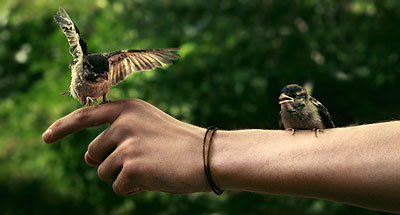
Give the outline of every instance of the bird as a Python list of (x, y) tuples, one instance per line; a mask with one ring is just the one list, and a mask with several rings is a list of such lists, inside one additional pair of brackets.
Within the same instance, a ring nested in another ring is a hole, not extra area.
[(175, 60), (180, 57), (176, 52), (180, 48), (147, 49), (149, 50), (123, 50), (104, 53), (91, 53), (88, 51), (87, 44), (81, 36), (78, 28), (74, 23), (64, 8), (60, 7), (56, 14), (53, 18), (60, 27), (67, 38), (69, 45), (69, 51), (73, 58), (69, 66), (72, 76), (71, 82), (69, 90), (62, 94), (69, 94), (85, 106), (90, 106), (101, 99), (101, 104), (110, 102), (107, 98), (111, 85), (114, 86), (126, 79), (126, 77), (135, 72), (146, 70), (151, 70), (168, 64), (172, 64), (172, 60)]
[(316, 138), (318, 136), (318, 132), (322, 129), (330, 128), (334, 128), (335, 126), (327, 109), (323, 104), (313, 97), (309, 95), (306, 89), (296, 84), (289, 84), (283, 88), (279, 97), (279, 103), (281, 107), (280, 114), (279, 125), (281, 129), (291, 130), (293, 136), (296, 130), (307, 130), (309, 129), (315, 131)]

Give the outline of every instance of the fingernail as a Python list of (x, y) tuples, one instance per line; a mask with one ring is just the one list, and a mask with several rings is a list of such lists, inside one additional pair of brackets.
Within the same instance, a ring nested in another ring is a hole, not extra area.
[(49, 142), (52, 136), (52, 130), (50, 129), (48, 129), (43, 133), (42, 138), (46, 143), (51, 143)]
[(101, 162), (98, 162), (92, 159), (88, 153), (87, 151), (84, 156), (85, 162), (89, 165), (95, 167), (99, 166)]

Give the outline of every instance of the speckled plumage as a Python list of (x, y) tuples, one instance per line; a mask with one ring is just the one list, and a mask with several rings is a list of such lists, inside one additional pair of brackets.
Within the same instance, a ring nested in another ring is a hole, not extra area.
[(284, 87), (281, 94), (279, 98), (280, 100), (279, 104), (281, 105), (280, 118), (279, 124), (282, 129), (294, 129), (298, 130), (334, 128), (335, 126), (327, 109), (317, 100), (309, 95), (306, 89), (300, 86), (295, 84), (291, 84)]
[(71, 69), (72, 77), (69, 93), (83, 105), (90, 105), (101, 99), (103, 100), (102, 103), (108, 102), (107, 97), (110, 90), (110, 85), (114, 86), (124, 80), (133, 72), (137, 72), (145, 70), (151, 70), (166, 64), (172, 64), (171, 60), (175, 60), (180, 56), (172, 51), (177, 51), (180, 49), (174, 48), (142, 50), (125, 50), (106, 53), (89, 53), (87, 47), (86, 43), (81, 36), (79, 30), (67, 13), (63, 8), (59, 8), (57, 15), (54, 16), (54, 19), (61, 28), (66, 36), (70, 47), (70, 53), (73, 57), (73, 61), (69, 65)]

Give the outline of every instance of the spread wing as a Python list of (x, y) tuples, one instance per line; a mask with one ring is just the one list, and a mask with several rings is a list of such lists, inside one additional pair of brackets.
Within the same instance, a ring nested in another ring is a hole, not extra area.
[(112, 52), (106, 55), (108, 59), (109, 65), (109, 77), (111, 77), (112, 85), (114, 86), (124, 80), (128, 75), (132, 74), (133, 71), (138, 72), (144, 70), (151, 70), (158, 67), (161, 67), (166, 64), (172, 64), (171, 60), (175, 60), (180, 56), (172, 51), (178, 51), (178, 48), (170, 48), (168, 49), (163, 49), (141, 50), (129, 50)]
[(73, 61), (72, 64), (75, 64), (79, 60), (83, 58), (84, 57), (82, 56), (87, 54), (87, 45), (85, 41), (81, 38), (79, 30), (73, 22), (66, 11), (62, 8), (60, 7), (57, 13), (54, 17), (55, 22), (59, 25), (66, 36), (67, 37), (70, 48), (70, 53), (73, 57)]
[(334, 128), (335, 126), (327, 109), (316, 99), (310, 96), (310, 100), (318, 109), (318, 111), (320, 115), (322, 122), (326, 128)]

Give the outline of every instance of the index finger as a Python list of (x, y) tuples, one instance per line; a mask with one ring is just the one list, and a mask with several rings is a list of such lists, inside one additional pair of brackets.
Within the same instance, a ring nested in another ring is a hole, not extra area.
[(100, 105), (81, 108), (60, 119), (55, 122), (46, 130), (42, 136), (42, 139), (47, 143), (53, 143), (71, 134), (90, 127), (94, 127), (106, 124), (111, 124), (120, 114), (123, 108), (122, 101), (118, 101)]

